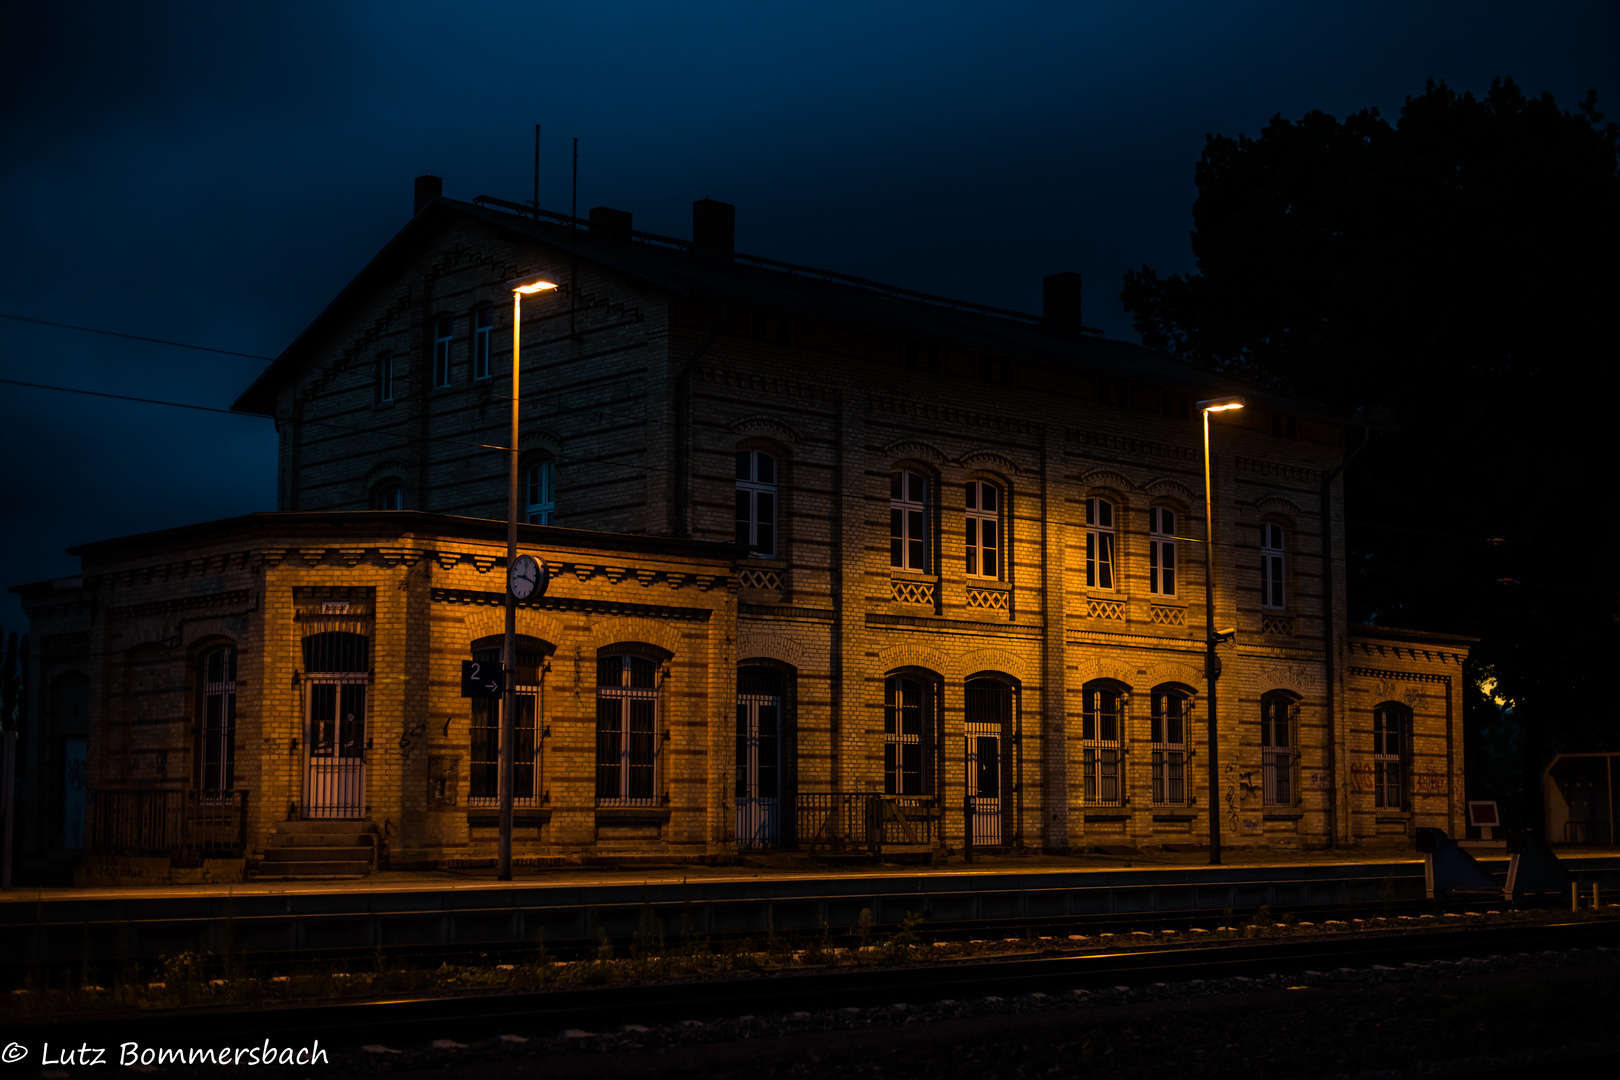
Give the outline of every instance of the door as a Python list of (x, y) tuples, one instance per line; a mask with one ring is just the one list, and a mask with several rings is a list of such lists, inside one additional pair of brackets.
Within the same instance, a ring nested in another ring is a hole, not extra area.
[(737, 702), (736, 759), (736, 835), (740, 848), (776, 848), (780, 843), (780, 740), (781, 698), (776, 695), (740, 693)]
[(966, 735), (966, 769), (972, 813), (973, 842), (974, 846), (999, 846), (1002, 842), (1000, 785), (1001, 760), (999, 732), (992, 729), (973, 730), (971, 726)]
[(305, 739), (307, 761), (303, 817), (308, 818), (362, 818), (365, 814), (366, 683), (364, 678), (312, 677), (308, 683)]

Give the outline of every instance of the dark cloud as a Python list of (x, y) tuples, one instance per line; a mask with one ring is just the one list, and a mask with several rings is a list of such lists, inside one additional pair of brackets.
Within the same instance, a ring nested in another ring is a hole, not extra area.
[[(738, 204), (738, 244), (746, 250), (1015, 308), (1038, 307), (1041, 275), (1070, 268), (1086, 274), (1086, 321), (1130, 338), (1116, 299), (1121, 271), (1145, 262), (1171, 272), (1187, 266), (1193, 169), (1207, 132), (1256, 133), (1271, 115), (1378, 107), (1390, 116), (1432, 76), (1478, 93), (1502, 73), (1571, 107), (1593, 86), (1610, 114), (1620, 113), (1616, 9), (1604, 3), (1014, 5), (1010, 11), (970, 3), (765, 5), (634, 3), (556, 6), (281, 2), (270, 4), (6, 4), (0, 21), (0, 310), (274, 356), (408, 217), (412, 176), (439, 172), (452, 195), (529, 198), (533, 123), (544, 123), (541, 202), (568, 209), (571, 137), (581, 137), (580, 205), (630, 208), (642, 228), (685, 236), (693, 199), (711, 195)], [(269, 423), (0, 388), (0, 585), (72, 573), (68, 544), (273, 507), (274, 438)], [(0, 321), (0, 375), (224, 406), (259, 371), (258, 363)], [(0, 627), (19, 624), (20, 609), (0, 595)]]

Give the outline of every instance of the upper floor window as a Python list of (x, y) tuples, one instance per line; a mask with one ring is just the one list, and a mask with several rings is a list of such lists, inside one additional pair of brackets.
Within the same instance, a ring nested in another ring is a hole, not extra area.
[(1118, 686), (1111, 685), (1086, 686), (1083, 697), (1084, 709), (1082, 721), (1082, 768), (1084, 801), (1091, 804), (1117, 805), (1123, 800), (1123, 789), (1121, 767), (1123, 755), (1123, 694)]
[(777, 463), (774, 457), (762, 451), (746, 450), (736, 452), (736, 508), (735, 537), (737, 544), (747, 544), (750, 557), (773, 558), (776, 552), (777, 492)]
[(929, 536), (927, 524), (927, 499), (928, 481), (926, 477), (908, 470), (899, 470), (891, 475), (891, 567), (899, 569), (923, 572), (929, 571)]
[(969, 481), (966, 485), (966, 573), (971, 576), (998, 578), (1001, 571), (999, 555), (1000, 551), (999, 518), (1001, 506), (1000, 491), (995, 485), (981, 481)]
[(527, 524), (550, 525), (554, 523), (555, 504), (554, 461), (548, 459), (532, 463), (526, 471), (525, 498), (525, 520)]
[(1403, 706), (1393, 703), (1386, 703), (1377, 707), (1374, 714), (1373, 753), (1375, 808), (1402, 809), (1405, 804), (1405, 775), (1404, 764), (1410, 741), (1410, 712)]
[(654, 783), (657, 662), (634, 655), (606, 655), (598, 658), (596, 777), (596, 797), (599, 804), (630, 805), (654, 805)]
[(1161, 805), (1184, 805), (1188, 800), (1185, 775), (1187, 744), (1188, 694), (1178, 689), (1166, 688), (1155, 690), (1152, 696), (1152, 714), (1150, 722), (1152, 789), (1153, 803)]
[(1086, 583), (1089, 588), (1114, 589), (1116, 537), (1114, 526), (1114, 505), (1101, 497), (1086, 499)]
[(1262, 794), (1265, 806), (1290, 806), (1294, 804), (1293, 763), (1295, 738), (1293, 724), (1297, 707), (1291, 696), (1281, 693), (1269, 693), (1261, 698), (1261, 716)]
[(451, 381), (451, 348), (453, 340), (453, 319), (448, 316), (441, 316), (435, 321), (433, 352), (433, 383), (435, 387), (448, 387)]
[(893, 795), (922, 795), (927, 793), (927, 754), (932, 726), (932, 686), (918, 679), (892, 675), (885, 682), (884, 743), (885, 794)]
[(1175, 511), (1164, 507), (1150, 507), (1149, 512), (1150, 532), (1149, 549), (1150, 593), (1173, 597), (1176, 593), (1176, 564)]
[(1261, 552), (1261, 583), (1263, 608), (1280, 609), (1285, 608), (1284, 579), (1284, 529), (1279, 525), (1267, 523), (1261, 526), (1262, 539)]
[(374, 491), (372, 498), (372, 508), (378, 510), (395, 511), (404, 509), (404, 487), (396, 482), (385, 482)]
[(491, 363), (494, 315), (493, 306), (485, 305), (476, 309), (473, 316), (472, 363), (472, 378), (477, 379), (488, 379), (491, 375)]
[(376, 375), (376, 398), (379, 403), (388, 403), (394, 401), (395, 391), (395, 361), (392, 353), (385, 353), (377, 358)]

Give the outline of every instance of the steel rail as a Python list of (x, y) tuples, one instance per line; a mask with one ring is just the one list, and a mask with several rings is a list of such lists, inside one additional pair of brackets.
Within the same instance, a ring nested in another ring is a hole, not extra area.
[(782, 973), (716, 980), (688, 980), (538, 991), (270, 1007), (199, 1007), (135, 1014), (0, 1021), (0, 1036), (56, 1040), (118, 1036), (138, 1023), (143, 1040), (151, 1044), (206, 1033), (212, 1043), (241, 1036), (317, 1038), (335, 1048), (391, 1040), (405, 1046), (439, 1038), (471, 1043), (509, 1033), (543, 1037), (570, 1028), (605, 1031), (627, 1023), (653, 1024), (754, 1014), (1046, 992), (1191, 979), (1212, 980), (1298, 971), (1617, 944), (1620, 940), (1620, 919), (1539, 925), (1388, 933), (1358, 932), (1287, 941), (1268, 940), (1102, 953), (1028, 956), (997, 960), (926, 963), (895, 967)]

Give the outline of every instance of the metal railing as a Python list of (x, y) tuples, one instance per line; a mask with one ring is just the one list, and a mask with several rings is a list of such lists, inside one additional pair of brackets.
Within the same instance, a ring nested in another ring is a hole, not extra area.
[(96, 790), (89, 793), (86, 851), (94, 854), (240, 857), (245, 848), (248, 791), (146, 790)]
[(886, 849), (923, 849), (934, 846), (938, 839), (939, 813), (937, 800), (931, 797), (895, 796), (876, 793), (800, 793), (795, 798), (795, 839), (799, 848), (807, 850), (881, 852)]

